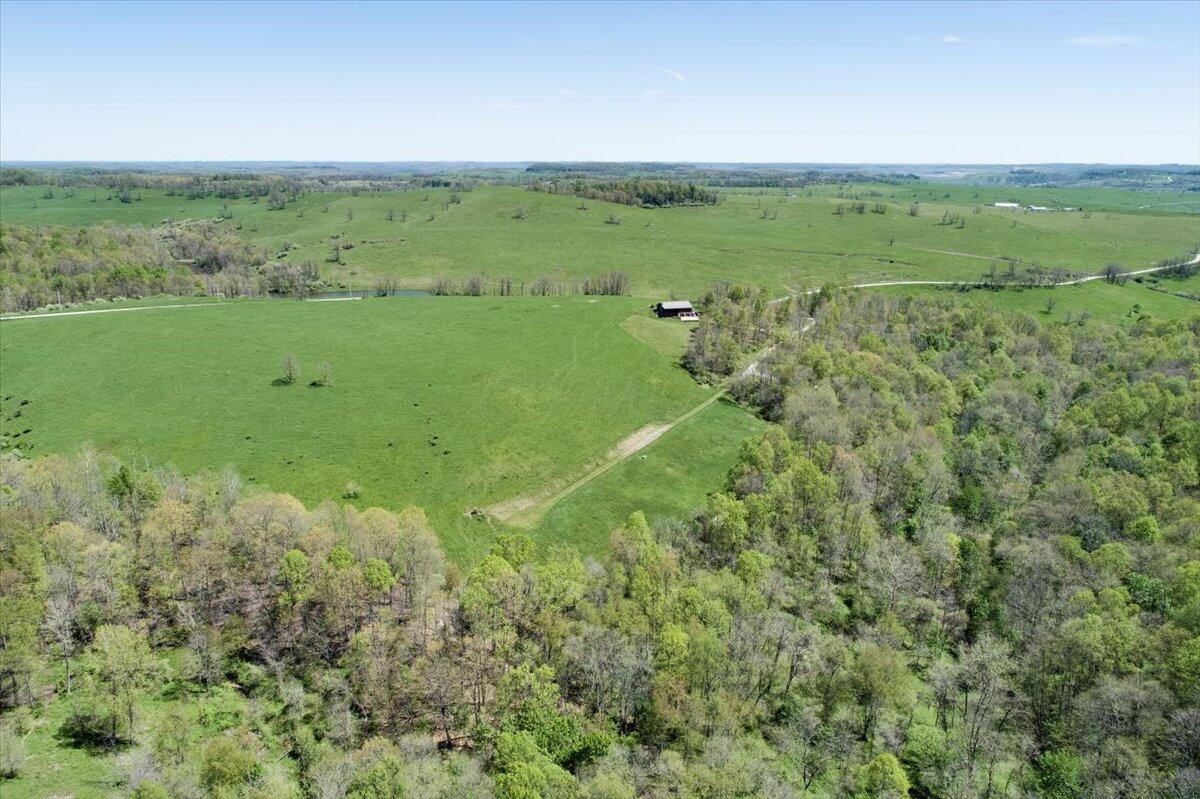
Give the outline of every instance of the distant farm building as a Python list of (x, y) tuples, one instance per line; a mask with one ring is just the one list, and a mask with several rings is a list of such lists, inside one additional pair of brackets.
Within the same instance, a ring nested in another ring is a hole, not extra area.
[(671, 317), (680, 319), (684, 321), (697, 321), (700, 317), (689, 301), (678, 300), (680, 301), (664, 301), (657, 304), (654, 308), (655, 315), (661, 318)]
[(993, 204), (996, 208), (1001, 208), (1020, 209), (1020, 203), (1008, 202), (997, 202)]
[(1030, 205), (1027, 210), (1038, 212), (1051, 210), (1045, 206)]

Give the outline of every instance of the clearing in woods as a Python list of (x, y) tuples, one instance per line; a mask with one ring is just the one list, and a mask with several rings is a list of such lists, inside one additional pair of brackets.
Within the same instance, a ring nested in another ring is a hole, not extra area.
[[(325, 500), (344, 502), (350, 482), (362, 487), (353, 505), (398, 508), (413, 504), (426, 508), (452, 557), (466, 563), (485, 552), (495, 529), (492, 520), (471, 518), (468, 512), (577, 475), (633, 432), (660, 427), (713, 395), (668, 356), (645, 340), (678, 340), (680, 322), (645, 318), (639, 339), (626, 332), (630, 315), (649, 313), (638, 299), (564, 296), (547, 298), (426, 298), (370, 299), (352, 303), (230, 302), (202, 311), (163, 308), (143, 312), (4, 321), (0, 341), (0, 435), (27, 455), (73, 452), (84, 443), (125, 458), (147, 458), (150, 465), (173, 464), (186, 473), (232, 465), (253, 485), (294, 494), (311, 506)], [(688, 492), (661, 480), (657, 490), (680, 512), (702, 504), (705, 492), (721, 487), (719, 482)], [(301, 362), (301, 378), (292, 385), (275, 385), (282, 359), (290, 352)], [(323, 361), (332, 366), (332, 386), (310, 387)], [(721, 452), (729, 464), (734, 450)]]

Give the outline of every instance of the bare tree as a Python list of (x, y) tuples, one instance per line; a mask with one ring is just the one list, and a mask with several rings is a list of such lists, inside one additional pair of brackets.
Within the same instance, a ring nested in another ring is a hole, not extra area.
[(331, 374), (331, 365), (327, 362), (322, 362), (318, 367), (318, 376), (312, 383), (313, 386), (324, 387), (331, 385), (332, 381)]
[(72, 689), (72, 680), (71, 659), (78, 652), (79, 644), (74, 633), (77, 622), (77, 610), (75, 602), (67, 596), (57, 596), (51, 598), (46, 604), (43, 621), (43, 628), (57, 647), (63, 659), (65, 674), (65, 687), (68, 697)]
[(464, 293), (469, 296), (481, 296), (485, 293), (487, 285), (487, 278), (479, 273), (471, 276), (466, 280), (464, 288)]
[(564, 293), (563, 285), (559, 282), (547, 276), (541, 276), (530, 285), (530, 296), (543, 296), (560, 295)]
[(284, 358), (281, 364), (282, 377), (282, 381), (288, 384), (292, 384), (298, 379), (300, 371), (300, 365), (298, 360), (294, 354), (289, 353)]
[(609, 271), (598, 276), (585, 279), (582, 292), (586, 295), (625, 295), (629, 293), (629, 282), (628, 275), (622, 271)]

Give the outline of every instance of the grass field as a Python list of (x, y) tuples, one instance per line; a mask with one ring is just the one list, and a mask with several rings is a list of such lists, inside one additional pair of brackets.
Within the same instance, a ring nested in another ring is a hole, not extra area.
[[(1140, 209), (1139, 205), (1190, 199), (1185, 196), (1107, 190), (991, 189), (963, 187), (866, 185), (843, 189), (826, 185), (789, 193), (779, 189), (724, 191), (717, 206), (641, 209), (590, 200), (582, 211), (579, 199), (509, 187), (484, 187), (458, 193), (462, 203), (446, 205), (450, 192), (445, 189), (351, 195), (306, 194), (283, 210), (269, 211), (265, 201), (205, 199), (189, 200), (147, 188), (126, 205), (104, 190), (80, 189), (71, 198), (56, 190), (54, 199), (43, 199), (44, 187), (4, 187), (0, 192), (0, 214), (6, 222), (34, 225), (137, 224), (155, 226), (167, 219), (215, 218), (226, 204), (233, 217), (222, 222), (275, 255), (290, 243), (286, 260), (318, 262), (328, 282), (366, 286), (381, 277), (396, 278), (404, 287), (425, 288), (437, 277), (461, 278), (478, 273), (529, 282), (544, 274), (568, 283), (614, 268), (629, 272), (636, 296), (694, 295), (719, 280), (761, 285), (771, 290), (890, 279), (974, 279), (986, 271), (992, 258), (1003, 257), (1092, 273), (1111, 261), (1132, 269), (1189, 251), (1200, 239), (1200, 216), (1178, 212), (1179, 205)], [(1090, 216), (1078, 212), (1025, 213), (987, 207), (987, 203), (1015, 198), (1027, 202), (1068, 204), (1092, 209)], [(886, 213), (834, 214), (836, 206), (857, 201), (883, 204)], [(334, 237), (355, 247), (342, 253), (343, 264), (328, 263)], [(940, 224), (944, 213), (960, 214), (965, 226)], [(911, 202), (919, 202), (918, 216), (907, 214)], [(526, 219), (514, 219), (518, 206), (526, 209)], [(605, 223), (611, 214), (620, 216), (620, 224)]]
[[(667, 422), (712, 395), (677, 365), (680, 324), (673, 320), (638, 319), (636, 338), (626, 331), (631, 316), (647, 313), (638, 299), (569, 297), (552, 298), (411, 298), (315, 303), (261, 301), (86, 316), (5, 321), (0, 329), (0, 415), (3, 430), (30, 455), (73, 450), (85, 442), (118, 455), (173, 463), (187, 473), (233, 464), (254, 485), (295, 494), (308, 504), (340, 499), (350, 481), (363, 487), (354, 504), (397, 508), (412, 504), (426, 507), (452, 557), (468, 561), (488, 546), (492, 522), (466, 518), (467, 511), (550, 485), (565, 484), (624, 437), (646, 424)], [(703, 501), (703, 490), (680, 494), (668, 479), (638, 490), (659, 492), (658, 507), (685, 510)], [(302, 364), (301, 380), (289, 386), (274, 385), (283, 356), (290, 351)], [(309, 387), (322, 360), (332, 366), (333, 386)], [(688, 478), (697, 487), (720, 469)], [(554, 539), (571, 541), (572, 533), (555, 526)], [(701, 439), (714, 434), (698, 424)], [(729, 448), (710, 457), (729, 459)]]
[(651, 446), (635, 454), (566, 497), (552, 507), (538, 527), (542, 540), (575, 539), (587, 548), (600, 549), (607, 543), (609, 533), (635, 509), (644, 511), (649, 518), (678, 515), (680, 511), (701, 508), (708, 493), (723, 487), (737, 451), (743, 441), (762, 432), (766, 424), (737, 405), (722, 399), (666, 433)]
[[(1165, 279), (1156, 283), (1167, 291), (1154, 291), (1145, 283), (1130, 280), (1121, 286), (1100, 281), (1050, 288), (1030, 288), (959, 291), (947, 288), (924, 286), (899, 286), (870, 289), (898, 296), (933, 296), (980, 304), (999, 309), (1035, 314), (1043, 321), (1066, 321), (1068, 316), (1076, 320), (1085, 309), (1092, 320), (1123, 326), (1130, 326), (1143, 314), (1166, 320), (1185, 319), (1200, 314), (1200, 302), (1176, 296), (1170, 292), (1187, 290), (1200, 291), (1199, 277), (1183, 279)], [(1047, 311), (1047, 300), (1053, 300), (1053, 306)]]

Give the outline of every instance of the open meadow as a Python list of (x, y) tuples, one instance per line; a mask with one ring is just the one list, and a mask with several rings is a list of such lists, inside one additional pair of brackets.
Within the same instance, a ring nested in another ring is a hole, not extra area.
[(1053, 287), (1028, 287), (960, 290), (950, 287), (926, 286), (892, 286), (862, 290), (880, 292), (895, 296), (929, 296), (981, 305), (991, 308), (1036, 315), (1045, 322), (1080, 322), (1088, 320), (1127, 328), (1144, 316), (1165, 320), (1189, 319), (1200, 314), (1200, 276), (1159, 278), (1149, 275), (1119, 284), (1098, 280), (1079, 284)]
[[(135, 190), (127, 204), (107, 189), (32, 186), (0, 188), (0, 214), (6, 223), (30, 226), (135, 225), (154, 227), (169, 221), (216, 219), (246, 241), (267, 249), (271, 262), (315, 263), (326, 284), (367, 288), (384, 279), (403, 287), (425, 289), (438, 279), (461, 280), (477, 274), (512, 277), (518, 290), (545, 275), (567, 286), (610, 269), (629, 273), (632, 293), (638, 297), (693, 296), (719, 281), (758, 285), (777, 292), (826, 284), (911, 279), (975, 280), (987, 272), (997, 258), (1013, 258), (1025, 265), (1093, 274), (1110, 262), (1133, 270), (1190, 251), (1200, 239), (1200, 217), (1189, 211), (1189, 196), (1100, 189), (1025, 189), (876, 184), (795, 189), (721, 190), (718, 205), (641, 208), (504, 186), (482, 186), (470, 190), (420, 189), (396, 192), (304, 193), (281, 210), (270, 210), (266, 199), (187, 198), (157, 189)], [(1013, 200), (1086, 210), (1031, 212), (990, 207), (990, 203)], [(333, 262), (333, 245), (340, 243), (339, 262)]]
[[(5, 321), (0, 332), (0, 416), (4, 435), (27, 456), (72, 452), (86, 443), (105, 453), (175, 465), (185, 473), (233, 465), (251, 485), (294, 494), (311, 506), (325, 500), (398, 509), (413, 504), (427, 509), (450, 555), (469, 562), (485, 551), (496, 528), (493, 520), (467, 518), (472, 509), (566, 482), (642, 426), (669, 421), (713, 395), (677, 365), (684, 339), (681, 322), (651, 319), (639, 299), (568, 297), (548, 298), (400, 298), (339, 302), (252, 301), (85, 316)], [(649, 489), (664, 510), (687, 512), (721, 484), (725, 471), (719, 465), (688, 476), (688, 490), (661, 476)], [(717, 434), (718, 452), (705, 452), (701, 460), (730, 463), (739, 437)], [(301, 365), (296, 382), (281, 386), (281, 361), (292, 353)], [(601, 546), (608, 531), (591, 524), (585, 548)], [(623, 503), (601, 523), (615, 523), (640, 505)], [(331, 386), (311, 386), (325, 361), (331, 366)], [(570, 531), (554, 525), (554, 539), (572, 544)], [(706, 436), (707, 425), (699, 420), (694, 427)], [(749, 431), (749, 420), (729, 429)]]

